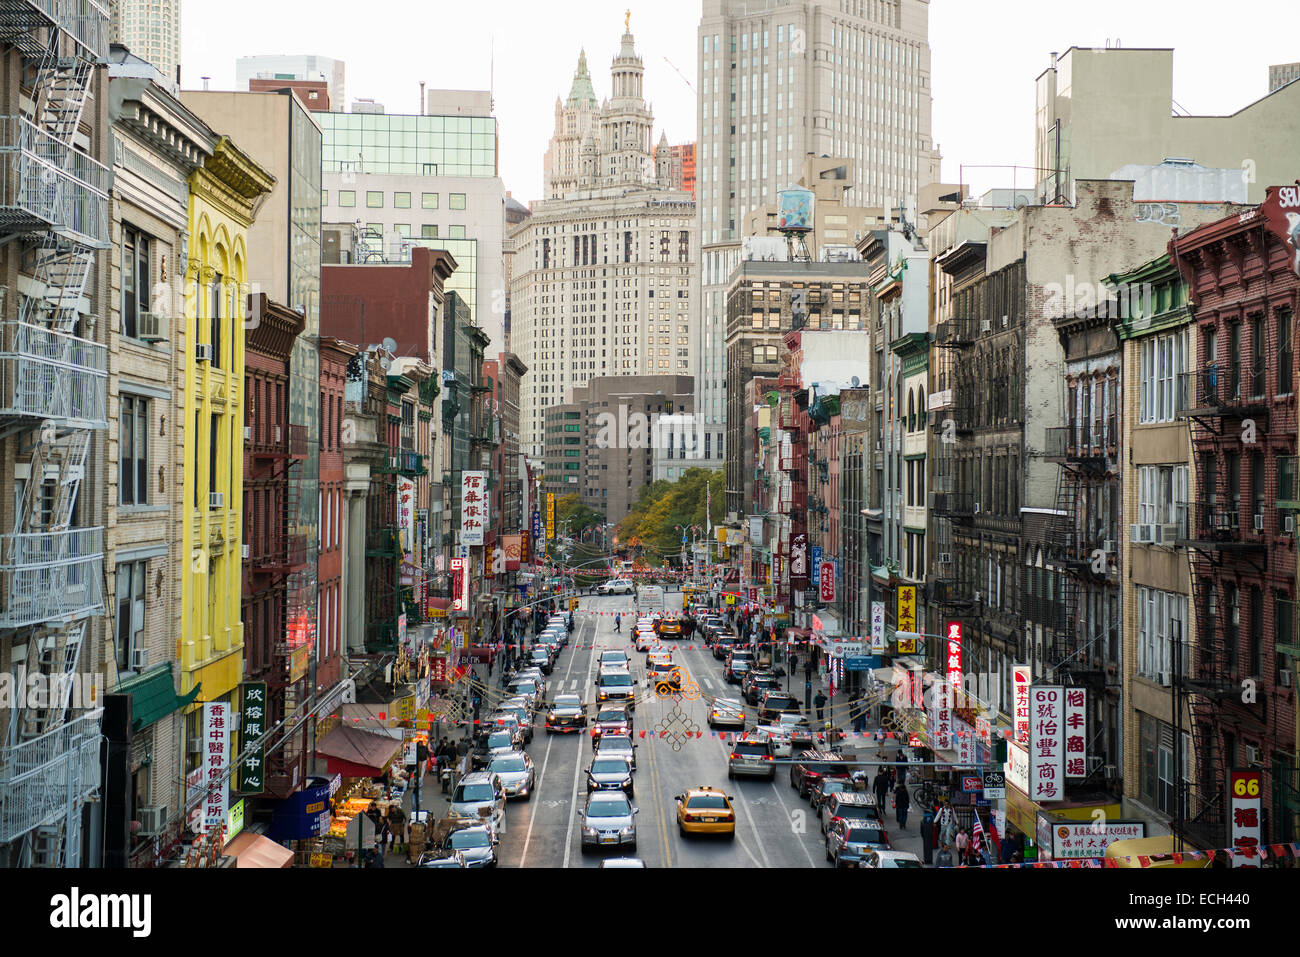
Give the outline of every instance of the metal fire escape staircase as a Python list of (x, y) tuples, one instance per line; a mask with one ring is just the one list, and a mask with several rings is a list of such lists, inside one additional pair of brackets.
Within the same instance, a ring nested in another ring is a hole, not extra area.
[(28, 672), (68, 678), (46, 707), (28, 707), (13, 713), (0, 754), (0, 845), (17, 845), (19, 866), (79, 867), (82, 807), (99, 787), (100, 710), (69, 718), (72, 690), (90, 615), (103, 614), (103, 529), (72, 526), (93, 430), (105, 427), (106, 365), (102, 348), (93, 342), (93, 320), (78, 312), (96, 252), (108, 245), (108, 171), (74, 146), (96, 65), (108, 52), (108, 11), (98, 0), (0, 0), (0, 41), (17, 49), (32, 80), (34, 106), (30, 117), (3, 116), (0, 242), (21, 241), (31, 282), (17, 309), (17, 322), (5, 322), (0, 369), (3, 391), (0, 430), (32, 449), (29, 471), (18, 499), (12, 534), (0, 539), (3, 608), (0, 629), (14, 636), (13, 656)]

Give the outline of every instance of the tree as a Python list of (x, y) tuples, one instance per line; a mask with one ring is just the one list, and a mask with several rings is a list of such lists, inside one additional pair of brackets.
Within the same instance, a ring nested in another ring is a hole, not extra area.
[(662, 565), (667, 557), (680, 555), (682, 534), (675, 526), (699, 526), (702, 534), (706, 526), (706, 505), (712, 498), (711, 520), (713, 525), (720, 523), (725, 513), (725, 476), (720, 470), (689, 469), (675, 482), (660, 480), (642, 488), (636, 504), (618, 527), (619, 538), (628, 541), (639, 540), (643, 555), (651, 564)]

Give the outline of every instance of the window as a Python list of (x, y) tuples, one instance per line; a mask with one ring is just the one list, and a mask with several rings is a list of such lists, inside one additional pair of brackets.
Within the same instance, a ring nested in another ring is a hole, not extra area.
[(1138, 634), (1138, 674), (1167, 686), (1171, 685), (1174, 666), (1174, 652), (1179, 652), (1181, 668), (1185, 673), (1189, 665), (1189, 653), (1185, 638), (1187, 611), (1187, 596), (1137, 586)]
[(1186, 537), (1188, 467), (1184, 466), (1142, 466), (1138, 468), (1139, 503), (1138, 524), (1179, 524), (1181, 531), (1179, 537)]
[(119, 670), (126, 671), (132, 668), (132, 654), (143, 639), (147, 561), (118, 564), (116, 568), (116, 659)]
[(146, 505), (148, 500), (147, 454), (150, 431), (149, 424), (149, 400), (124, 394), (120, 400), (119, 439), (119, 505)]
[(1187, 356), (1187, 336), (1186, 329), (1165, 335), (1152, 337), (1142, 340), (1140, 356), (1139, 417), (1140, 423), (1173, 422), (1180, 403), (1175, 399), (1179, 377), (1185, 373)]
[(466, 238), (466, 227), (463, 225), (451, 225), (449, 228), (449, 238), (456, 239), (462, 239)]
[(439, 194), (426, 192), (421, 194), (421, 204), (423, 209), (439, 209)]
[(407, 209), (411, 208), (411, 192), (395, 192), (393, 200), (394, 208), (401, 209)]
[(151, 298), (150, 238), (134, 229), (123, 226), (122, 268), (122, 321), (121, 334), (130, 338), (139, 338), (139, 316), (150, 311)]
[(438, 239), (438, 225), (424, 224), (421, 227), (421, 239)]
[(405, 239), (411, 239), (411, 224), (394, 224), (394, 230), (399, 237)]
[(222, 343), (221, 328), (222, 324), (221, 309), (224, 285), (224, 277), (217, 272), (211, 287), (210, 312), (211, 344), (211, 367), (220, 369), (222, 357), (221, 351)]
[(466, 194), (462, 193), (449, 193), (449, 208), (453, 210), (466, 210)]
[(384, 195), (383, 191), (366, 191), (366, 204), (367, 208), (384, 208)]
[(355, 191), (349, 190), (339, 190), (339, 206), (342, 208), (351, 208), (356, 206), (356, 195)]
[(1263, 314), (1256, 314), (1251, 321), (1251, 329), (1253, 356), (1253, 362), (1251, 380), (1251, 396), (1260, 396), (1264, 395), (1266, 384), (1265, 338), (1264, 318)]
[(1280, 309), (1277, 314), (1278, 369), (1276, 394), (1281, 395), (1291, 394), (1294, 390), (1293, 375), (1292, 313), (1287, 309)]
[(329, 191), (326, 189), (322, 189), (321, 194), (322, 197), (321, 202), (322, 207), (325, 207), (329, 205), (329, 199), (328, 201)]

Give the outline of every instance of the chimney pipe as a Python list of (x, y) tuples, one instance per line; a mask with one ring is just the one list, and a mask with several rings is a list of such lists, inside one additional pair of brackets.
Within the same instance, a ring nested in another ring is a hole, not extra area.
[(203, 90), (208, 92), (209, 88), (209, 82), (211, 78), (208, 76), (202, 76), (203, 86)]
[(425, 91), (426, 81), (420, 81), (420, 115), (425, 116)]

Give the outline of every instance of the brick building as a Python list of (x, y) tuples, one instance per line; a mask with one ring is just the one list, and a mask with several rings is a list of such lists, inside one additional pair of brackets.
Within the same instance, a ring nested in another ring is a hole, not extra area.
[(344, 676), (344, 621), (348, 613), (344, 577), (344, 551), (347, 532), (346, 483), (343, 450), (343, 425), (347, 363), (357, 354), (357, 347), (338, 338), (322, 337), (319, 341), (321, 372), (320, 393), (322, 415), (320, 445), (320, 491), (322, 507), (322, 531), (318, 557), (318, 574), (320, 585), (320, 615), (317, 675), (317, 690), (329, 688)]

